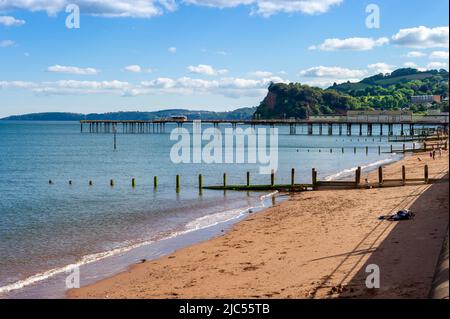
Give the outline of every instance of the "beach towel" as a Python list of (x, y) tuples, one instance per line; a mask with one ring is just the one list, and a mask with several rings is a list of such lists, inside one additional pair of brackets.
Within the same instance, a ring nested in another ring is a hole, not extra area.
[(409, 220), (413, 219), (415, 214), (408, 210), (408, 209), (398, 211), (395, 215), (380, 216), (379, 219), (382, 220), (398, 221), (405, 220)]

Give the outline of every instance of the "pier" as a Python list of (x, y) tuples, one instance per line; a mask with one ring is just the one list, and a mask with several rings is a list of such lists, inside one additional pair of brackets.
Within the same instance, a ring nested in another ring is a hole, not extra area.
[[(431, 135), (438, 129), (447, 135), (449, 128), (449, 124), (448, 115), (444, 116), (410, 116), (406, 117), (390, 116), (379, 116), (375, 117), (363, 116), (352, 117), (348, 116), (331, 116), (311, 117), (307, 119), (237, 120), (201, 120), (201, 123), (211, 125), (216, 128), (223, 126), (235, 128), (239, 125), (248, 126), (254, 128), (258, 126), (267, 126), (273, 128), (276, 126), (284, 126), (289, 127), (289, 135), (301, 135), (297, 132), (307, 132), (303, 135), (322, 135), (373, 136), (377, 135), (382, 136), (394, 136), (394, 131), (400, 131), (399, 136), (413, 136), (417, 135), (424, 136)], [(169, 118), (144, 121), (134, 120), (84, 120), (80, 121), (80, 129), (81, 133), (101, 133), (106, 134), (115, 132), (125, 134), (162, 134), (166, 133), (166, 125), (171, 124), (181, 128), (182, 126), (192, 124), (197, 121), (177, 118), (175, 119)]]

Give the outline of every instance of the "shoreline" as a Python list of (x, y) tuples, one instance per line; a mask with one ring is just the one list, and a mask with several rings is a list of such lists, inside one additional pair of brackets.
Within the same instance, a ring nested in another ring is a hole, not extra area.
[[(89, 279), (85, 280), (81, 277), (82, 287), (89, 285), (116, 275), (128, 270), (141, 260), (154, 260), (170, 254), (177, 250), (209, 240), (222, 235), (234, 225), (249, 217), (249, 209), (255, 213), (259, 213), (271, 207), (273, 203), (287, 200), (283, 198), (290, 198), (291, 194), (284, 192), (263, 192), (259, 195), (260, 203), (256, 206), (241, 208), (238, 215), (222, 221), (199, 228), (176, 232), (156, 240), (152, 240), (145, 242), (136, 243), (131, 246), (126, 246), (108, 251), (100, 252), (85, 256), (75, 263), (41, 272), (22, 280), (0, 287), (0, 291), (5, 290), (1, 293), (0, 298), (36, 298), (44, 294), (47, 298), (59, 298), (65, 296), (67, 292), (60, 286), (59, 282), (64, 281), (67, 273), (77, 266)], [(369, 172), (376, 169), (378, 163), (387, 164), (397, 162), (403, 158), (403, 154), (394, 154), (389, 158), (369, 163), (362, 166), (364, 171)], [(342, 179), (354, 175), (355, 167), (323, 177), (327, 180), (331, 178)], [(146, 253), (145, 250), (154, 251), (154, 246), (160, 247), (158, 252), (153, 254)], [(275, 196), (278, 200), (272, 199), (272, 204), (268, 202)], [(198, 220), (194, 220), (186, 225), (193, 223)], [(178, 245), (174, 242), (183, 242)], [(211, 216), (207, 215), (198, 219)], [(121, 266), (115, 266), (118, 262)]]
[[(90, 285), (69, 291), (66, 296), (72, 298), (254, 298), (262, 297), (285, 298), (306, 298), (351, 297), (372, 297), (364, 289), (344, 288), (352, 286), (350, 280), (362, 275), (361, 271), (349, 272), (339, 284), (328, 283), (336, 275), (328, 269), (334, 262), (311, 266), (321, 259), (317, 255), (330, 255), (329, 259), (337, 259), (367, 235), (366, 231), (376, 224), (376, 228), (385, 228), (367, 251), (359, 249), (357, 254), (353, 252), (345, 259), (354, 259), (361, 254), (363, 261), (376, 257), (380, 246), (389, 234), (393, 235), (397, 224), (377, 221), (375, 217), (391, 212), (392, 208), (406, 200), (405, 204), (412, 205), (427, 192), (428, 188), (448, 188), (448, 182), (429, 185), (408, 185), (403, 187), (366, 190), (348, 190), (309, 192), (291, 195), (289, 200), (248, 217), (234, 225), (226, 234), (179, 250), (168, 256), (133, 266), (123, 272)], [(448, 172), (448, 153), (444, 152), (442, 157), (432, 162), (425, 153), (410, 155), (385, 167), (385, 177), (398, 176), (401, 165), (406, 165), (409, 173), (415, 177), (423, 176), (423, 164), (430, 164), (430, 176), (435, 176), (443, 169)], [(423, 251), (428, 257), (427, 270), (413, 272), (420, 277), (428, 276), (435, 271), (429, 264), (440, 251), (443, 235), (446, 231), (448, 217), (436, 212), (440, 220), (439, 225), (433, 219), (432, 230), (437, 240), (415, 243), (428, 248)], [(424, 278), (421, 283), (422, 287), (416, 289), (416, 297), (425, 299), (432, 279), (427, 282)], [(405, 287), (397, 294), (381, 289), (375, 297), (406, 297)], [(351, 218), (347, 215), (336, 219), (333, 212), (344, 208), (356, 215)], [(364, 212), (366, 208), (356, 203), (362, 197), (368, 197), (364, 204), (369, 204), (370, 219)], [(383, 200), (387, 195), (391, 195), (397, 188), (399, 196), (392, 200)], [(387, 258), (381, 254), (382, 259), (390, 259), (389, 265), (401, 263), (398, 258)], [(372, 181), (377, 180), (376, 172), (363, 173)], [(281, 269), (292, 269), (292, 275), (283, 275)], [(348, 240), (341, 235), (353, 232)], [(297, 284), (295, 291), (290, 283), (294, 280)], [(317, 205), (308, 204), (312, 199), (317, 200)], [(399, 229), (410, 222), (400, 222)], [(414, 259), (414, 255), (406, 251), (408, 257)], [(416, 161), (418, 156), (424, 157), (421, 162)], [(379, 213), (375, 213), (374, 209), (382, 207)], [(294, 235), (301, 238), (291, 242)], [(360, 218), (359, 225), (352, 218)], [(300, 270), (303, 275), (293, 275)], [(326, 243), (331, 240), (336, 246)], [(362, 270), (356, 265), (353, 270)], [(320, 281), (327, 277), (326, 284)], [(444, 200), (448, 208), (448, 197)], [(304, 229), (296, 225), (305, 225)], [(291, 250), (297, 252), (291, 256)], [(319, 227), (312, 222), (320, 223)]]

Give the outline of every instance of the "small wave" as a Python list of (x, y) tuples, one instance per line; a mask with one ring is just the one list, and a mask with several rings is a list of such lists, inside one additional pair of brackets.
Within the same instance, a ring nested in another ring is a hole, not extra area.
[[(103, 260), (103, 259), (123, 254), (137, 248), (157, 242), (154, 240), (150, 240), (115, 249), (108, 251), (86, 255), (79, 261), (75, 263), (58, 268), (55, 268), (32, 276), (20, 281), (0, 287), (0, 295), (8, 293), (45, 280), (60, 274), (68, 273), (75, 268)], [(163, 241), (185, 234), (210, 227), (242, 217), (251, 210), (265, 207), (264, 200), (277, 194), (279, 192), (275, 192), (260, 196), (261, 206), (255, 207), (250, 207), (222, 212), (205, 216), (198, 218), (193, 221), (188, 223), (183, 231), (175, 232), (168, 236), (162, 238), (157, 241)]]
[[(384, 164), (389, 164), (395, 162), (399, 160), (399, 158), (395, 152), (392, 157), (382, 160), (377, 161), (360, 167), (363, 170), (369, 170), (374, 167), (377, 167)], [(348, 176), (354, 173), (358, 168), (359, 167), (351, 167), (353, 168), (343, 170), (337, 173), (328, 176), (323, 179), (327, 181), (337, 180), (344, 177)]]

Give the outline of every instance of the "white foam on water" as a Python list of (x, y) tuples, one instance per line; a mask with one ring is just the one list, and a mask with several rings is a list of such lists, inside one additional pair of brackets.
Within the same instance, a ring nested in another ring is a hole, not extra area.
[[(393, 153), (393, 156), (389, 158), (382, 160), (381, 160), (361, 166), (362, 171), (363, 170), (369, 170), (371, 169), (379, 166), (389, 164), (397, 161), (402, 157), (398, 157), (396, 153)], [(330, 175), (324, 178), (325, 181), (331, 181), (336, 180), (340, 178), (348, 176), (354, 173), (358, 168), (359, 167), (354, 167), (352, 168), (343, 170), (335, 174)]]
[[(118, 248), (103, 252), (91, 254), (84, 256), (78, 262), (36, 274), (25, 279), (0, 287), (0, 295), (8, 293), (45, 280), (60, 274), (71, 272), (74, 268), (100, 261), (106, 258), (120, 255), (137, 248), (155, 243), (157, 240), (150, 240), (137, 243), (124, 247)], [(170, 235), (160, 239), (158, 241), (166, 240), (185, 234), (210, 227), (236, 219), (240, 218), (253, 209), (265, 208), (264, 200), (277, 194), (278, 192), (268, 193), (259, 197), (261, 202), (260, 206), (231, 210), (204, 216), (196, 219), (188, 223), (183, 231), (175, 232)]]

